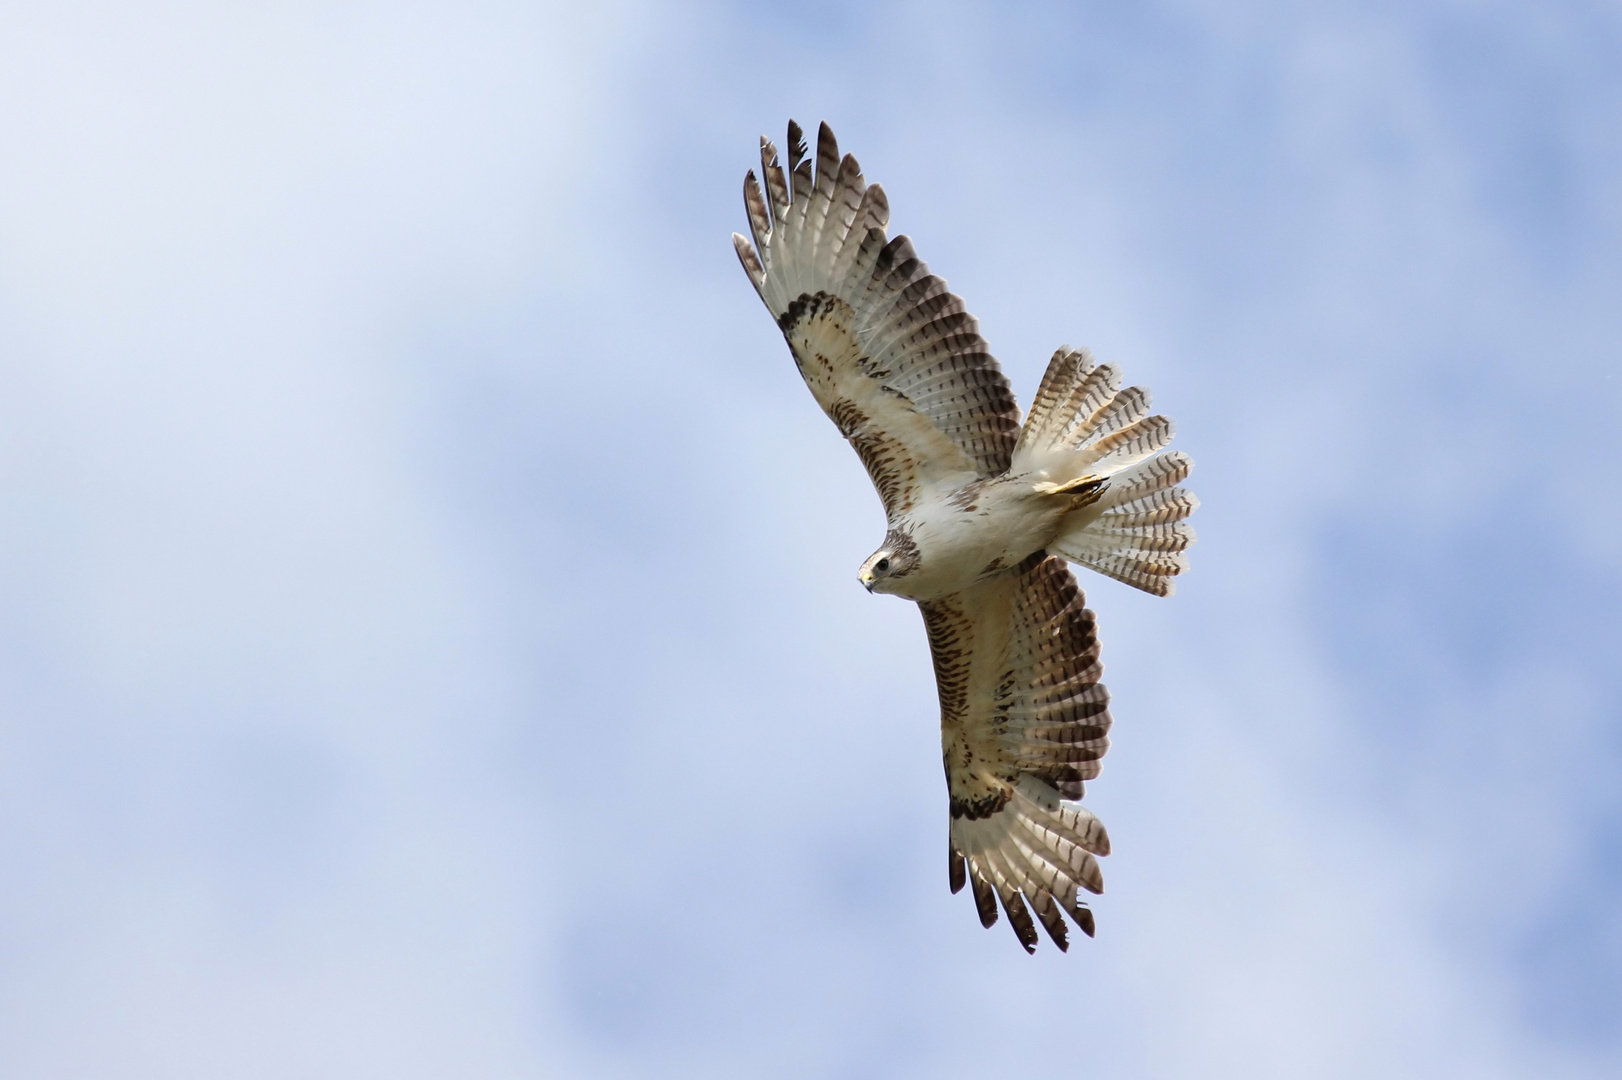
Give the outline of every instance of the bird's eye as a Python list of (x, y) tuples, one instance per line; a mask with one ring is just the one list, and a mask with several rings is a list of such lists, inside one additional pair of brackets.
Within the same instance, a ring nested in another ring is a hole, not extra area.
[(875, 570), (879, 573), (884, 573), (888, 571), (890, 563), (888, 558), (882, 558), (875, 565)]

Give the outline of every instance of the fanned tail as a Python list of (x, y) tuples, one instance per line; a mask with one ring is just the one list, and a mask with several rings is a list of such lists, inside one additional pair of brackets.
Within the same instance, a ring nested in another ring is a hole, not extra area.
[(1189, 474), (1193, 462), (1181, 452), (1164, 452), (1175, 431), (1169, 418), (1150, 414), (1150, 393), (1139, 387), (1120, 388), (1120, 372), (1111, 365), (1096, 365), (1090, 353), (1065, 346), (1054, 353), (1016, 447), (1011, 472), (1032, 474), (1036, 491), (1075, 501), (1051, 550), (1072, 561), (1155, 595), (1171, 595), (1174, 577), (1187, 568), (1186, 550), (1195, 536), (1186, 519), (1199, 504), (1193, 494), (1175, 486)]

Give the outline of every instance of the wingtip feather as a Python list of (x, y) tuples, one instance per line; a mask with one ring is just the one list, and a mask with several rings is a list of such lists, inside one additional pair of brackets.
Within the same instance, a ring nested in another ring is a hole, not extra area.
[(1034, 954), (1038, 939), (1032, 918), (1019, 892), (1010, 887), (1005, 890), (999, 890), (999, 895), (1011, 926), (1020, 944), (1028, 954)]
[(987, 929), (991, 928), (998, 920), (997, 900), (992, 886), (986, 878), (982, 867), (976, 865), (971, 868), (969, 879), (977, 910), (982, 926)]
[(789, 152), (789, 171), (794, 171), (806, 157), (809, 148), (804, 138), (803, 131), (799, 124), (794, 120), (790, 119), (787, 126), (787, 144)]
[(747, 238), (738, 233), (733, 233), (733, 241), (739, 260), (757, 291), (762, 289), (766, 280), (766, 273), (753, 246)]

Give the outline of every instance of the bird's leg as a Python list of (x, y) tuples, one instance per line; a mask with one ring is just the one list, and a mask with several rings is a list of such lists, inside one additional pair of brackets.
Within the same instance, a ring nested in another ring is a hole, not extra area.
[(1049, 495), (1064, 495), (1072, 497), (1072, 509), (1083, 507), (1097, 501), (1108, 487), (1108, 479), (1087, 475), (1062, 484), (1054, 484), (1045, 482), (1034, 485), (1034, 489), (1038, 494)]

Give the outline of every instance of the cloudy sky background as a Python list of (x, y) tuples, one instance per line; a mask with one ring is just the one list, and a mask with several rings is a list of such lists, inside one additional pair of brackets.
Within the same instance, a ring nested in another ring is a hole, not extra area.
[[(1091, 1077), (1611, 1077), (1622, 1067), (1622, 496), (1613, 461), (1622, 420), (1622, 10), (1602, 3), (1184, 3), (1127, 5), (286, 3), (5, 4), (0, 49), (0, 1072), (11, 1077), (961, 1077), (1056, 1071)], [(860, 466), (813, 404), (730, 250), (756, 136), (829, 119), (932, 265), (965, 297), (1025, 401), (1054, 346), (1084, 343), (1152, 389), (1198, 463), (1195, 569), (1169, 602), (1090, 577), (1118, 719), (1107, 771), (1088, 796), (1115, 838), (1096, 939), (1027, 958), (1004, 925), (982, 932), (967, 897), (948, 895), (934, 695), (923, 632), (911, 605), (863, 594), (853, 576), (883, 527)]]

